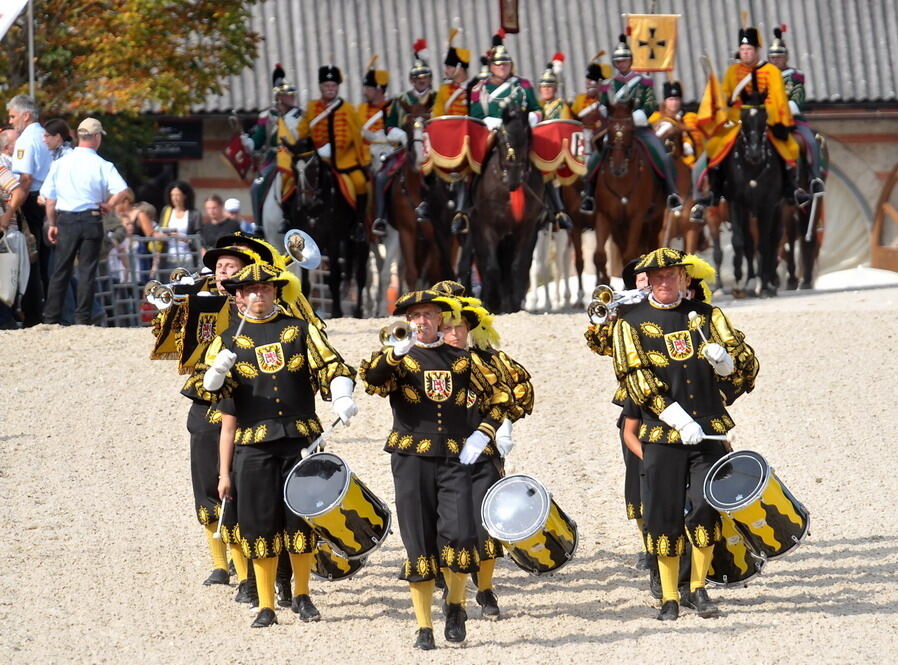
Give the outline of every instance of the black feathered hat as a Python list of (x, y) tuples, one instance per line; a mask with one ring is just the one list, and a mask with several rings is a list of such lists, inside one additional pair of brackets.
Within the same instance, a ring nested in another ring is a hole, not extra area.
[(342, 71), (337, 66), (329, 64), (319, 68), (318, 73), (318, 80), (319, 84), (326, 82), (334, 82), (340, 85), (343, 81)]

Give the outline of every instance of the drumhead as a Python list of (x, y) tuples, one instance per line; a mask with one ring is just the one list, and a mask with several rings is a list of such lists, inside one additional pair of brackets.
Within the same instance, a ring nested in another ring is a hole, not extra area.
[(536, 127), (544, 126), (552, 124), (568, 124), (581, 129), (583, 125), (580, 121), (571, 119), (551, 119), (549, 120), (544, 120), (538, 123), (537, 123)]
[(529, 538), (542, 529), (548, 518), (551, 505), (551, 497), (542, 484), (534, 478), (522, 474), (517, 474), (500, 479), (488, 491), (484, 498), (481, 510), (481, 516), (484, 528), (493, 538), (512, 543)]
[(326, 452), (317, 452), (297, 463), (288, 474), (284, 487), (284, 501), (288, 508), (295, 514), (305, 518), (315, 517), (327, 513), (340, 503), (348, 489), (351, 478), (351, 472), (346, 464), (339, 456)]
[(764, 491), (768, 483), (770, 475), (770, 468), (764, 457), (754, 451), (737, 451), (725, 455), (710, 468), (705, 480), (703, 490), (706, 501), (717, 510), (724, 512), (738, 510), (753, 503)]

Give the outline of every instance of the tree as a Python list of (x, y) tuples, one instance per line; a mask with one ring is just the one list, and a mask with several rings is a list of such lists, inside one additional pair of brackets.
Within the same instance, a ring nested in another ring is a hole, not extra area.
[[(135, 115), (148, 111), (183, 115), (210, 94), (222, 94), (222, 81), (253, 63), (261, 36), (249, 29), (250, 8), (260, 0), (44, 0), (34, 2), (36, 98), (44, 110), (61, 115), (93, 113)], [(5, 99), (28, 89), (27, 23), (24, 12), (6, 35), (0, 57), (0, 87), (5, 87)]]

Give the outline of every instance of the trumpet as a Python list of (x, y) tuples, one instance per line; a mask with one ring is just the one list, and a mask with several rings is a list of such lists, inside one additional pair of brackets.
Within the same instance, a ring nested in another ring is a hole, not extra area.
[(398, 321), (381, 328), (379, 335), (380, 343), (384, 346), (393, 346), (408, 339), (415, 336), (417, 331), (416, 327), (413, 323), (405, 321)]
[(625, 305), (635, 305), (642, 301), (648, 295), (648, 289), (636, 289), (621, 291), (616, 291), (607, 285), (597, 285), (592, 294), (593, 299), (587, 307), (587, 314), (590, 322), (596, 325), (601, 325), (617, 317), (620, 306)]
[(173, 270), (170, 274), (168, 283), (163, 283), (158, 280), (149, 280), (143, 288), (143, 294), (146, 299), (160, 310), (168, 309), (172, 304), (186, 301), (187, 294), (177, 292), (182, 288), (196, 285), (207, 273), (203, 270), (193, 273), (185, 268), (181, 267)]
[(314, 240), (306, 233), (297, 229), (292, 229), (285, 234), (284, 239), (285, 250), (288, 257), (299, 266), (306, 269), (313, 269), (318, 267), (321, 262), (321, 252)]

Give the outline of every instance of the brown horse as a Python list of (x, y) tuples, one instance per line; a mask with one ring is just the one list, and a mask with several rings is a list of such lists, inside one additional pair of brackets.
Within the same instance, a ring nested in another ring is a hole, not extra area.
[(658, 241), (660, 246), (669, 246), (672, 239), (682, 237), (684, 250), (691, 254), (702, 250), (702, 224), (690, 221), (689, 213), (694, 202), (691, 195), (692, 189), (692, 169), (683, 161), (684, 153), (684, 141), (687, 136), (687, 130), (676, 121), (672, 121), (662, 118), (658, 125), (656, 133), (673, 160), (678, 190), (683, 196), (683, 205), (680, 211), (665, 210), (662, 231)]
[(607, 153), (598, 170), (595, 188), (596, 213), (595, 218), (596, 245), (594, 259), (598, 283), (609, 283), (605, 243), (610, 236), (621, 252), (623, 264), (657, 247), (665, 206), (665, 191), (663, 185), (655, 175), (646, 151), (636, 144), (632, 117), (633, 103), (632, 98), (614, 103), (609, 116), (605, 149)]

